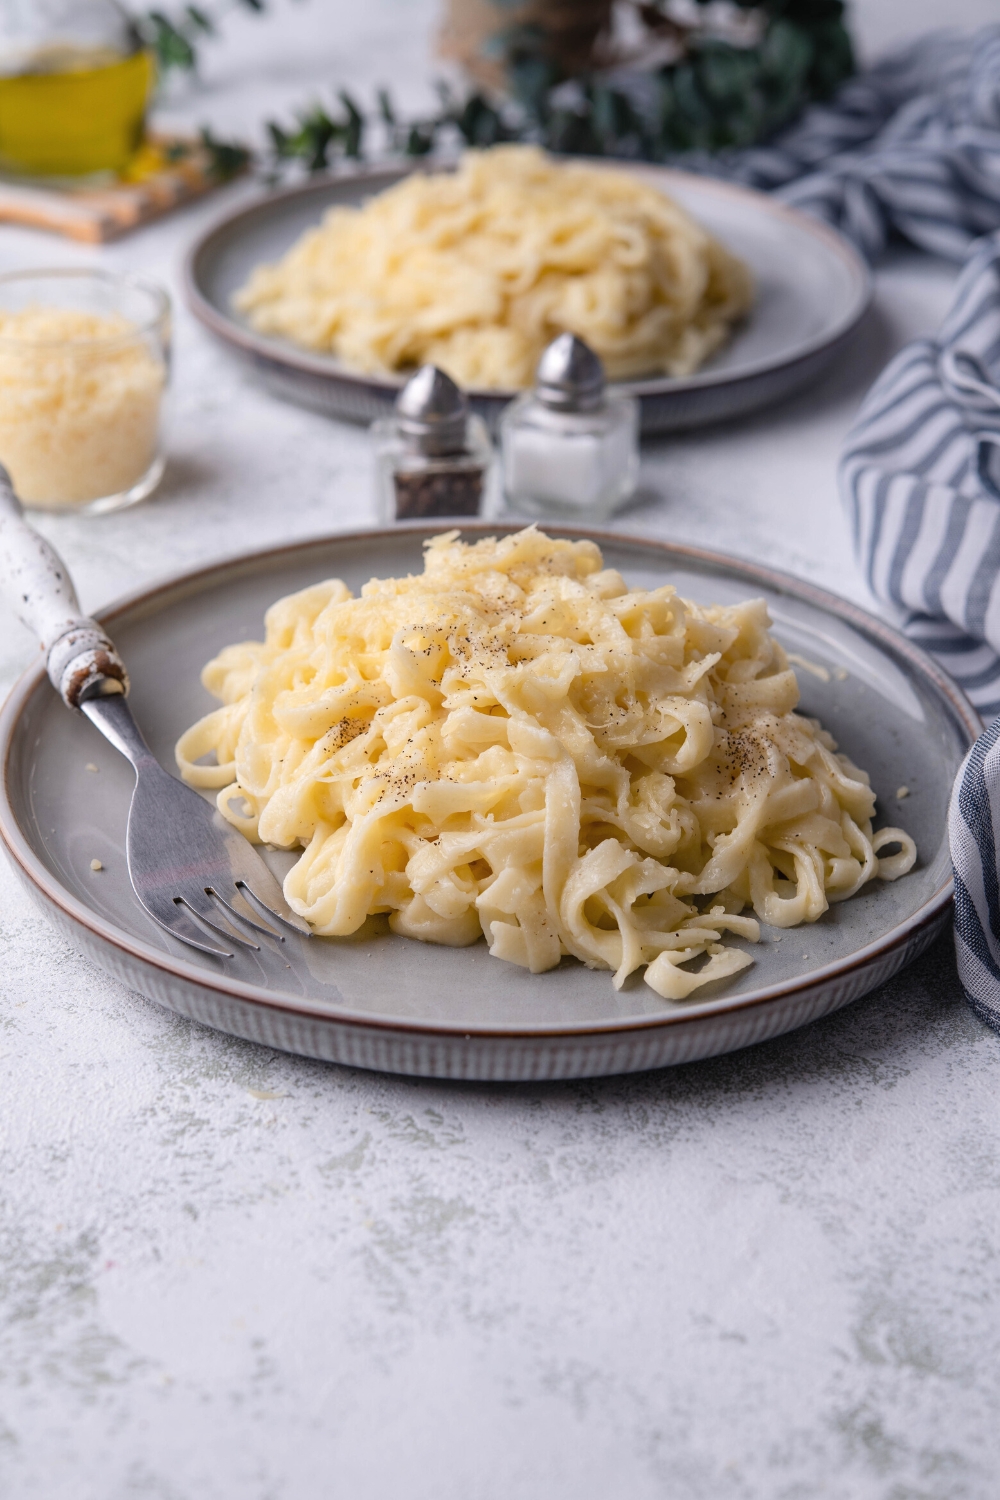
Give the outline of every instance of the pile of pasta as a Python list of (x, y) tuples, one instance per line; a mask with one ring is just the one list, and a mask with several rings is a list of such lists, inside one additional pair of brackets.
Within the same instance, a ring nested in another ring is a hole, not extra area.
[(422, 575), (370, 581), (355, 599), (340, 580), (325, 581), (275, 603), (267, 613), (265, 641), (228, 646), (204, 669), (203, 682), (223, 703), (180, 738), (176, 755), (185, 781), (217, 788), (221, 812), (250, 838), (303, 851), (284, 881), (285, 898), (322, 936), (347, 935), (381, 912), (395, 932), (428, 942), (466, 946), (485, 936), (492, 955), (539, 973), (568, 955), (613, 973), (616, 987), (638, 968), (658, 995), (676, 1001), (751, 964), (747, 950), (725, 944), (724, 935), (758, 941), (758, 918), (782, 928), (813, 920), (877, 876), (894, 880), (915, 863), (914, 841), (896, 827), (871, 830), (875, 799), (868, 781), (816, 721), (795, 714), (799, 689), (761, 600), (704, 608), (680, 598), (672, 587), (631, 590), (590, 541), (555, 540), (532, 528), (464, 545), (454, 531), (428, 543)]
[(753, 300), (749, 269), (667, 197), (627, 171), (578, 163), (556, 163), (534, 147), (504, 146), (465, 154), (456, 173), (416, 173), (357, 208), (336, 206), (276, 264), (258, 266), (233, 301), (257, 330), (336, 355), (357, 371), (385, 374), (433, 362), (466, 388), (511, 389), (530, 386), (540, 354), (551, 340), (566, 330), (580, 336), (600, 356), (610, 379), (691, 372), (722, 344)]

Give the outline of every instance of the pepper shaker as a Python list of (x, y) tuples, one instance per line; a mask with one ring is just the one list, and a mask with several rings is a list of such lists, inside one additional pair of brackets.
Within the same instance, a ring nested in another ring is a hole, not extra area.
[(638, 401), (627, 393), (607, 389), (602, 362), (582, 339), (564, 332), (546, 348), (537, 367), (535, 388), (516, 399), (500, 418), (504, 499), (509, 508), (533, 516), (606, 518), (634, 492), (638, 471)]
[(484, 422), (469, 412), (467, 397), (449, 376), (433, 365), (424, 365), (411, 377), (398, 396), (393, 417), (377, 420), (371, 430), (376, 452), (379, 518), (384, 522), (442, 516), (472, 516), (479, 513), (487, 491), (494, 453)]

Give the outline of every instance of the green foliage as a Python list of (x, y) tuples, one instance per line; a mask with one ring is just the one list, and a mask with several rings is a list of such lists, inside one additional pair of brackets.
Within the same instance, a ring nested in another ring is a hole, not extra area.
[(538, 140), (552, 149), (608, 156), (637, 156), (654, 160), (685, 151), (745, 147), (766, 138), (796, 117), (809, 102), (827, 99), (853, 71), (854, 61), (842, 0), (735, 0), (741, 9), (757, 12), (763, 24), (759, 42), (743, 46), (694, 27), (685, 30), (666, 20), (658, 6), (644, 6), (644, 18), (654, 26), (659, 16), (681, 52), (677, 61), (648, 76), (641, 104), (634, 102), (630, 91), (594, 79), (581, 81), (575, 100), (566, 104), (564, 80), (519, 27), (506, 35), (506, 73)]
[[(760, 39), (743, 46), (697, 24), (683, 28), (670, 17), (667, 0), (636, 0), (646, 25), (666, 30), (680, 51), (676, 61), (644, 76), (640, 93), (598, 76), (567, 81), (545, 53), (545, 38), (535, 27), (515, 26), (495, 39), (513, 103), (502, 107), (477, 91), (462, 99), (440, 87), (438, 109), (421, 118), (400, 120), (386, 91), (378, 96), (378, 111), (390, 152), (419, 158), (434, 150), (444, 136), (481, 148), (509, 140), (531, 140), (559, 153), (660, 160), (689, 151), (712, 151), (755, 144), (792, 121), (810, 101), (828, 99), (854, 69), (853, 51), (844, 20), (844, 0), (734, 0), (739, 9), (757, 14)], [(299, 163), (312, 173), (327, 169), (337, 158), (361, 159), (368, 121), (346, 90), (338, 91), (342, 112), (332, 114), (319, 103), (299, 113), (290, 127), (268, 120), (269, 170), (277, 174), (289, 163)], [(196, 67), (198, 39), (216, 33), (220, 16), (234, 5), (262, 13), (266, 0), (222, 0), (210, 9), (205, 0), (169, 18), (163, 11), (150, 11), (135, 21), (138, 32), (156, 51), (162, 72)], [(225, 176), (244, 165), (242, 148), (217, 141), (205, 132)]]
[(152, 10), (132, 17), (132, 25), (142, 42), (153, 50), (162, 77), (173, 70), (191, 71), (197, 67), (197, 45), (200, 38), (217, 34), (219, 21), (227, 9), (242, 8), (259, 14), (265, 11), (265, 0), (224, 0), (223, 4), (207, 9), (203, 6), (188, 4), (179, 13), (170, 15), (160, 10)]
[(322, 170), (328, 166), (332, 154), (338, 151), (348, 158), (357, 159), (361, 158), (365, 122), (362, 114), (346, 90), (339, 90), (339, 98), (344, 109), (343, 117), (334, 119), (321, 105), (315, 105), (298, 115), (294, 129), (288, 131), (271, 120), (267, 124), (275, 164), (300, 160), (313, 172)]
[(200, 149), (207, 156), (209, 175), (218, 181), (228, 181), (246, 169), (250, 163), (252, 154), (246, 147), (218, 139), (207, 127), (202, 127), (197, 145), (181, 140), (172, 141), (166, 151), (167, 161), (178, 162), (188, 158)]
[(219, 181), (228, 181), (243, 172), (250, 163), (252, 154), (245, 146), (224, 141), (215, 137), (209, 128), (203, 127), (200, 132), (200, 145), (209, 158), (209, 174)]
[(187, 32), (190, 28), (182, 28), (160, 12), (151, 10), (138, 25), (141, 36), (154, 51), (161, 74), (173, 69), (191, 70), (195, 64), (195, 51)]
[[(439, 111), (420, 119), (400, 122), (386, 92), (379, 95), (379, 109), (391, 151), (417, 158), (433, 150), (442, 135), (457, 134), (465, 145), (488, 146), (506, 140), (532, 140), (560, 153), (662, 160), (680, 153), (749, 146), (766, 138), (795, 118), (810, 101), (828, 99), (854, 69), (853, 50), (844, 22), (842, 0), (735, 0), (742, 10), (756, 10), (764, 23), (757, 45), (742, 46), (694, 28), (679, 37), (682, 54), (676, 62), (646, 76), (640, 103), (624, 88), (595, 77), (567, 83), (541, 51), (544, 39), (532, 27), (514, 27), (500, 38), (502, 59), (516, 107), (507, 111), (477, 92), (460, 101), (442, 88)], [(336, 154), (354, 155), (347, 138), (361, 146), (360, 112), (352, 135), (318, 109), (302, 116), (291, 135), (270, 124), (277, 160), (299, 159), (313, 171), (325, 169)], [(661, 14), (654, 4), (643, 11), (652, 22)]]

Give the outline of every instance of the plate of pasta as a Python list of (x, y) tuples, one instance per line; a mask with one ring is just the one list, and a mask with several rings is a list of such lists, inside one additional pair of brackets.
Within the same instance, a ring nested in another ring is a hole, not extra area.
[(0, 716), (4, 776), (0, 832), (26, 885), (56, 925), (112, 972), (179, 1013), (272, 1046), (358, 1065), (433, 1076), (505, 1079), (581, 1076), (661, 1066), (729, 1050), (792, 1029), (868, 992), (926, 947), (948, 916), (951, 892), (945, 816), (952, 776), (979, 729), (976, 715), (942, 671), (911, 644), (855, 607), (781, 575), (706, 552), (615, 534), (474, 524), (454, 533), (418, 525), (335, 537), (250, 556), (171, 581), (104, 612), (133, 671), (133, 708), (154, 750), (259, 846), (314, 935), (217, 958), (187, 948), (151, 922), (133, 896), (123, 858), (131, 772), (88, 724), (64, 712), (39, 668), (23, 677)]
[(267, 196), (226, 216), (194, 244), (185, 267), (186, 294), (195, 316), (253, 366), (275, 393), (340, 417), (366, 422), (385, 414), (406, 376), (421, 363), (436, 363), (469, 392), (474, 407), (490, 422), (531, 380), (541, 351), (561, 331), (577, 333), (601, 356), (609, 378), (639, 396), (645, 432), (666, 431), (737, 416), (795, 391), (822, 373), (856, 328), (870, 300), (870, 274), (853, 248), (837, 232), (755, 191), (657, 166), (548, 158), (534, 147), (505, 146), (466, 153), (455, 167), (399, 168), (322, 180)]

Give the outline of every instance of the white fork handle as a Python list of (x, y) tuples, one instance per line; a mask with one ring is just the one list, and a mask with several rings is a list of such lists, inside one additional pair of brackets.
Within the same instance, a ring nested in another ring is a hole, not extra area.
[(96, 620), (83, 616), (68, 569), (51, 545), (25, 521), (8, 472), (0, 465), (0, 587), (24, 624), (37, 635), (46, 654), (47, 674), (65, 703), (74, 710), (90, 697), (129, 691), (126, 668), (110, 639)]

